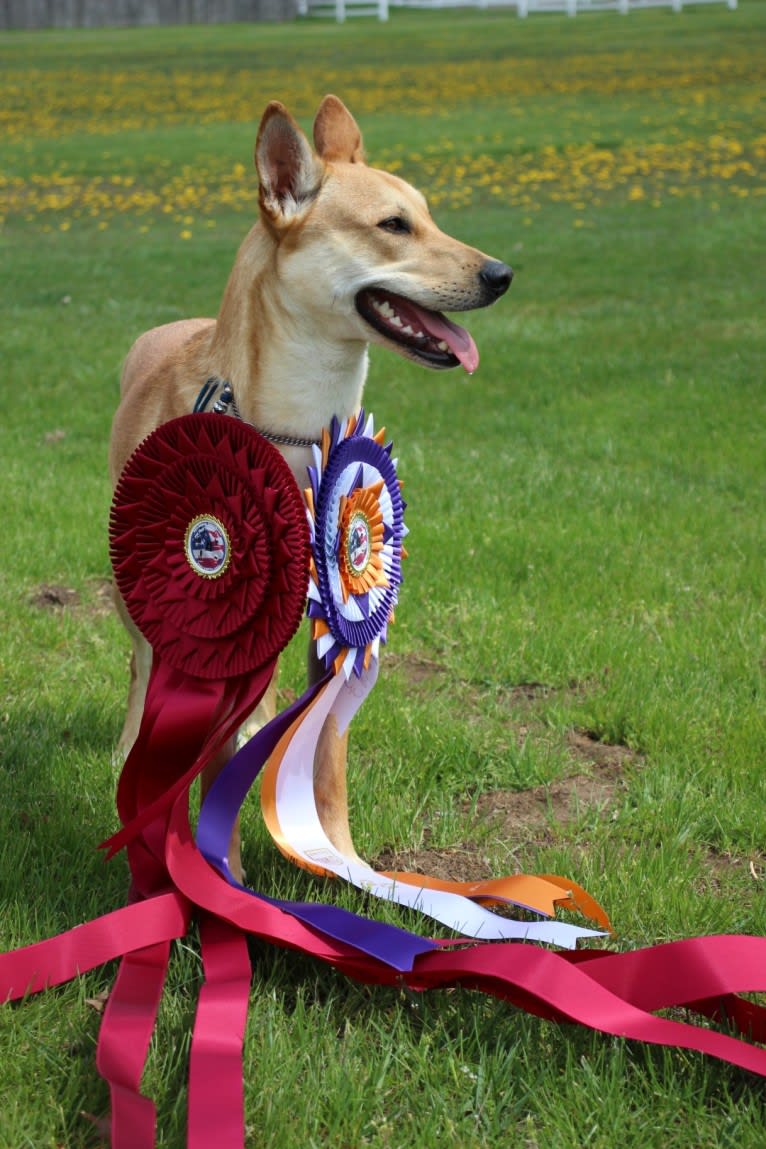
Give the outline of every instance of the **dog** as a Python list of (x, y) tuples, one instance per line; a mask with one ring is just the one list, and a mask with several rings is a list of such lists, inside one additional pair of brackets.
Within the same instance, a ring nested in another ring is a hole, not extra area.
[[(110, 472), (114, 484), (136, 446), (162, 423), (191, 412), (207, 379), (229, 381), (239, 416), (277, 443), (302, 489), (311, 457), (310, 445), (336, 415), (342, 422), (361, 408), (370, 344), (378, 344), (430, 369), (476, 368), (479, 354), (469, 333), (441, 314), (442, 310), (465, 311), (493, 304), (511, 286), (512, 269), (441, 231), (431, 218), (424, 197), (401, 178), (366, 165), (361, 132), (352, 115), (335, 95), (322, 100), (313, 125), (314, 148), (282, 103), (269, 102), (260, 122), (254, 155), (259, 184), (259, 217), (240, 247), (216, 318), (189, 318), (155, 328), (138, 337), (124, 363), (110, 446)], [(315, 796), (323, 828), (338, 850), (353, 853), (346, 811), (346, 740), (329, 721), (319, 740), (314, 765)], [(131, 621), (118, 595), (116, 604), (132, 640), (131, 680), (120, 752), (127, 755), (139, 730), (152, 659), (151, 649)], [(206, 767), (202, 777), (203, 794), (234, 751), (231, 743)], [(253, 719), (260, 725), (275, 713), (274, 681)], [(233, 872), (240, 874), (239, 829), (234, 832), (229, 857)], [(309, 653), (308, 678), (314, 682), (323, 671), (312, 649)]]

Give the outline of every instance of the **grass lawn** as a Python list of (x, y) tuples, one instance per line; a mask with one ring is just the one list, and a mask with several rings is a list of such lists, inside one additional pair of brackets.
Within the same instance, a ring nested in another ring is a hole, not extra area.
[[(106, 449), (121, 360), (140, 330), (184, 315), (215, 314), (235, 251), (257, 208), (251, 153), (261, 109), (280, 97), (307, 127), (322, 94), (335, 90), (360, 120), (371, 162), (394, 169), (425, 190), (441, 225), (516, 268), (509, 297), (469, 322), (483, 359), (477, 375), (427, 373), (383, 352), (373, 354), (366, 403), (394, 438), (409, 509), (406, 579), (378, 685), (354, 722), (350, 788), (354, 836), (364, 857), (466, 878), (517, 871), (568, 873), (601, 901), (613, 919), (618, 949), (718, 931), (766, 934), (766, 772), (764, 558), (766, 543), (766, 281), (764, 277), (766, 2), (743, 0), (736, 12), (720, 6), (517, 20), (511, 12), (392, 12), (391, 21), (0, 35), (0, 296), (2, 505), (7, 539), (0, 583), (0, 947), (28, 944), (123, 904), (128, 880), (123, 856), (105, 866), (94, 846), (117, 826), (111, 753), (120, 730), (127, 678), (127, 642), (108, 604)], [(656, 1050), (539, 1021), (465, 990), (413, 996), (359, 986), (305, 959), (263, 947), (256, 952), (246, 1054), (248, 1145), (346, 1148), (514, 1147), (762, 1147), (766, 1112), (761, 1082), (693, 1054)], [(0, 1013), (0, 1149), (96, 1146), (109, 1097), (93, 1066), (102, 997), (115, 973), (110, 967)], [(184, 1145), (186, 1057), (201, 966), (190, 939), (177, 947), (144, 1085), (157, 1102), (162, 1147)], [(269, 843), (254, 799), (245, 811), (246, 865), (253, 886), (280, 897), (331, 898), (364, 912), (385, 912), (291, 868)], [(283, 659), (283, 698), (300, 689), (303, 651), (294, 646)]]

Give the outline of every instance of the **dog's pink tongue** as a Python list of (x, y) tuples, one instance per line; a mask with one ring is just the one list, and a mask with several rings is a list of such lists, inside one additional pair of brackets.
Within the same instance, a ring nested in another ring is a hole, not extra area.
[(421, 322), (429, 334), (436, 339), (445, 342), (467, 372), (471, 374), (477, 369), (479, 362), (479, 353), (473, 338), (467, 330), (449, 320), (445, 316), (435, 312), (423, 311), (420, 316)]

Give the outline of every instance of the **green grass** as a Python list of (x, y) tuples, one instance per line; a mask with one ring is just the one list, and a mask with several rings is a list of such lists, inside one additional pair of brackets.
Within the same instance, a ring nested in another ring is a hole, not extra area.
[[(746, 0), (734, 14), (723, 6), (519, 21), (509, 13), (393, 13), (391, 22), (0, 36), (0, 191), (3, 511), (5, 527), (0, 644), (0, 945), (28, 944), (122, 904), (128, 882), (124, 858), (104, 866), (94, 846), (116, 826), (111, 755), (121, 723), (127, 672), (127, 643), (102, 594), (108, 576), (106, 448), (121, 359), (140, 330), (186, 314), (213, 314), (256, 201), (249, 156), (265, 100), (281, 97), (307, 125), (323, 91), (335, 89), (359, 117), (372, 161), (399, 168), (429, 194), (440, 224), (516, 267), (510, 296), (469, 323), (483, 357), (477, 376), (431, 375), (383, 353), (373, 354), (366, 403), (395, 439), (411, 531), (405, 583), (380, 682), (353, 724), (351, 820), (361, 854), (429, 847), (491, 869), (568, 872), (609, 910), (622, 948), (713, 931), (765, 934), (766, 622), (763, 599), (766, 323), (762, 258), (766, 144), (757, 104), (763, 81), (766, 4)], [(258, 947), (246, 1049), (248, 1144), (422, 1149), (438, 1146), (760, 1147), (766, 1115), (760, 1083), (724, 1065), (546, 1024), (464, 991), (418, 997), (358, 986), (306, 959)], [(100, 1016), (88, 1002), (112, 983), (109, 968), (1, 1012), (0, 1149), (91, 1146), (109, 1099), (92, 1063)], [(588, 808), (513, 838), (476, 819), (483, 795), (556, 783), (585, 769), (566, 739), (573, 728), (628, 749), (608, 810)], [(184, 1144), (185, 1057), (200, 973), (193, 943), (177, 950), (144, 1085), (158, 1101), (161, 1146)], [(253, 884), (279, 896), (330, 898), (366, 910), (353, 891), (337, 891), (291, 869), (268, 843), (254, 802), (246, 811), (246, 863)], [(33, 605), (42, 585), (73, 589), (78, 602), (57, 611)], [(286, 654), (283, 686), (299, 689), (302, 651)], [(514, 687), (544, 683), (531, 699)]]

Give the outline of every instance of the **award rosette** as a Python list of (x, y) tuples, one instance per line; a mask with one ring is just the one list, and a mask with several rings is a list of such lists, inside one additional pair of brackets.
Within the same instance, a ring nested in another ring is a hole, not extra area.
[(222, 680), (253, 673), (272, 663), (299, 627), (305, 601), (309, 544), (298, 490), (283, 457), (245, 423), (200, 415), (190, 415), (163, 425), (138, 448), (126, 465), (116, 489), (111, 516), (111, 553), (115, 580), (131, 617), (152, 646), (156, 658), (193, 677)]
[(365, 422), (364, 412), (347, 423), (344, 435), (337, 419), (324, 434), (321, 449), (314, 448), (314, 466), (309, 468), (310, 486), (305, 492), (308, 509), (312, 552), (307, 612), (312, 621), (317, 654), (328, 669), (359, 677), (378, 658), (380, 645), (386, 642), (388, 624), (392, 620), (402, 578), (403, 540), (407, 532), (404, 522), (404, 505), (391, 444), (384, 446), (385, 431), (374, 432), (372, 416)]
[(196, 678), (227, 679), (253, 673), (272, 663), (300, 625), (307, 583), (308, 535), (302, 524), (300, 495), (284, 458), (246, 424), (202, 415), (188, 415), (160, 427), (133, 454), (119, 479), (111, 512), (111, 556), (117, 585), (131, 616), (154, 650), (155, 658)]
[(112, 853), (138, 836), (198, 774), (215, 751), (232, 736), (261, 699), (275, 671), (277, 657), (301, 624), (306, 596), (309, 543), (301, 495), (282, 456), (254, 430), (238, 421), (198, 413), (162, 425), (136, 450), (123, 471), (114, 496), (111, 519), (111, 554), (116, 583), (132, 620), (153, 648), (153, 664), (139, 735), (125, 763), (118, 790), (118, 806), (124, 829), (106, 843)]

